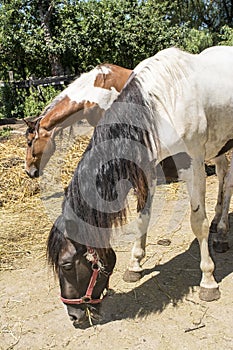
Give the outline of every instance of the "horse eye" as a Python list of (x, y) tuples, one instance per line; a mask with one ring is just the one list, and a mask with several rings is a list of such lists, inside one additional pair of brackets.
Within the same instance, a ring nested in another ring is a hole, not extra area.
[(72, 269), (73, 265), (72, 263), (65, 263), (61, 265), (62, 269), (66, 270), (67, 271)]

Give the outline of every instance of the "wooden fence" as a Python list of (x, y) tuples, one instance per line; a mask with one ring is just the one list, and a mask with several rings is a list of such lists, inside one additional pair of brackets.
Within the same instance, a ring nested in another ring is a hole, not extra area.
[(17, 88), (27, 88), (40, 86), (59, 85), (66, 85), (73, 81), (75, 77), (73, 76), (64, 75), (64, 76), (47, 77), (45, 78), (39, 79), (35, 79), (31, 78), (26, 80), (20, 81), (16, 81), (12, 79), (11, 78), (9, 82), (0, 81), (0, 87), (4, 87), (5, 85), (10, 83), (11, 84)]

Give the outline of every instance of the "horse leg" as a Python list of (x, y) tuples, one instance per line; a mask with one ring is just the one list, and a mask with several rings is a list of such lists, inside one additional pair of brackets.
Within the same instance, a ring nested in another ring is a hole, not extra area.
[(135, 241), (133, 247), (131, 251), (131, 258), (128, 267), (125, 272), (123, 276), (123, 280), (126, 282), (135, 282), (141, 279), (143, 270), (140, 264), (141, 261), (145, 255), (145, 251), (146, 239), (147, 234), (145, 232), (140, 238)]
[(193, 159), (191, 168), (193, 171), (189, 179), (188, 184), (188, 188), (190, 197), (191, 211), (191, 215), (190, 220), (192, 229), (199, 242), (201, 259), (200, 267), (202, 272), (202, 277), (200, 285), (200, 299), (207, 301), (217, 300), (220, 296), (218, 285), (214, 278), (213, 274), (214, 268), (214, 264), (210, 256), (209, 252), (208, 243), (209, 229), (208, 220), (206, 216), (205, 205), (205, 194), (206, 186), (205, 175), (204, 160), (200, 159)]
[(128, 267), (123, 276), (123, 280), (127, 282), (134, 282), (138, 281), (142, 277), (142, 273), (143, 269), (141, 265), (141, 261), (145, 255), (145, 250), (147, 231), (150, 219), (152, 202), (155, 188), (153, 185), (150, 189), (146, 205), (141, 212), (137, 221), (136, 226), (137, 224), (137, 232), (139, 232), (140, 236), (134, 243), (133, 247), (131, 251), (131, 258)]
[(218, 179), (219, 183), (218, 190), (217, 202), (215, 208), (215, 215), (211, 223), (210, 228), (210, 232), (215, 233), (217, 232), (217, 227), (222, 215), (223, 196), (224, 190), (224, 182), (227, 172), (228, 166), (228, 162), (226, 158), (225, 154), (224, 154), (220, 156), (216, 158), (215, 157), (216, 172)]
[(233, 180), (233, 157), (231, 157), (230, 169), (228, 171), (226, 176), (222, 202), (222, 213), (219, 221), (217, 225), (217, 234), (215, 234), (213, 242), (213, 246), (216, 252), (225, 252), (229, 249), (228, 238), (227, 240), (227, 235), (229, 231), (228, 215), (231, 197), (232, 196)]

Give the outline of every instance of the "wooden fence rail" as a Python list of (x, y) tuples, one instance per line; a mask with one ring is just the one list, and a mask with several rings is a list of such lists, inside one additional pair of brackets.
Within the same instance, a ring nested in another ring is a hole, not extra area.
[(25, 88), (41, 86), (58, 85), (68, 84), (73, 81), (75, 77), (73, 76), (63, 75), (65, 76), (45, 77), (47, 78), (37, 79), (33, 79), (31, 78), (26, 80), (20, 81), (15, 81), (13, 80), (8, 82), (0, 81), (0, 87), (4, 87), (6, 85), (4, 84), (9, 84), (9, 83), (13, 85), (17, 88)]

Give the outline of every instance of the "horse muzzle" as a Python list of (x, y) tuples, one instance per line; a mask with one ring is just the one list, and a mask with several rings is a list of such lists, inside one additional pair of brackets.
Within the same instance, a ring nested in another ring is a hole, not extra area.
[(81, 309), (73, 306), (67, 306), (67, 310), (69, 317), (75, 328), (84, 329), (97, 324), (101, 321), (102, 317), (99, 312), (99, 309), (100, 305), (97, 305), (94, 307), (87, 305), (85, 305), (85, 307)]
[(28, 171), (26, 168), (26, 171), (27, 175), (31, 178), (37, 178), (41, 175), (43, 174), (35, 167), (31, 167)]

